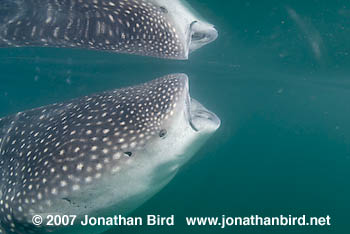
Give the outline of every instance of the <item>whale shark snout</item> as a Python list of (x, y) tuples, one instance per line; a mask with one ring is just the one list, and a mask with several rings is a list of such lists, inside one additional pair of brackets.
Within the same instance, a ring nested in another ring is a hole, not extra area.
[(155, 4), (166, 9), (166, 17), (172, 24), (177, 33), (181, 45), (180, 47), (182, 52), (175, 58), (173, 59), (188, 59), (189, 55), (194, 51), (216, 40), (218, 36), (218, 32), (213, 25), (209, 23), (200, 16), (186, 1), (182, 0), (174, 0), (170, 1), (166, 0), (152, 0)]

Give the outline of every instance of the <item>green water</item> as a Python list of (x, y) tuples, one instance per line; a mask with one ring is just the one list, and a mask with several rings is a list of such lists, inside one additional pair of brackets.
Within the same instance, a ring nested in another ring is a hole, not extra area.
[[(145, 216), (149, 214), (175, 215), (176, 226), (170, 227), (117, 227), (105, 233), (309, 233), (350, 233), (350, 104), (350, 6), (348, 1), (334, 0), (283, 1), (191, 0), (191, 5), (209, 21), (216, 25), (219, 32), (218, 40), (192, 54), (189, 61), (170, 61), (141, 57), (80, 50), (30, 48), (0, 49), (0, 116), (96, 92), (139, 83), (170, 73), (185, 72), (190, 78), (191, 96), (196, 98), (221, 118), (222, 124), (218, 131), (196, 156), (177, 176), (169, 185), (145, 204), (137, 209), (131, 216)], [(223, 216), (275, 216), (284, 215), (331, 216), (331, 226), (315, 227), (228, 227), (224, 230), (217, 227), (188, 227), (185, 223), (185, 216)]]

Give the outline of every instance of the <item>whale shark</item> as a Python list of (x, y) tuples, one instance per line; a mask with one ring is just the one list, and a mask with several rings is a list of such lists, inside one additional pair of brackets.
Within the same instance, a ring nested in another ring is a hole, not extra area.
[(197, 101), (190, 97), (188, 77), (184, 74), (171, 74), (145, 83), (95, 94), (29, 110), (0, 118), (0, 233), (100, 233), (108, 227), (90, 227), (87, 231), (80, 225), (54, 227), (45, 225), (45, 222), (38, 226), (33, 225), (33, 217), (38, 214), (45, 219), (49, 215), (75, 215), (77, 220), (82, 220), (84, 215), (106, 217), (115, 214), (128, 214), (146, 201), (164, 187), (193, 156), (220, 126), (220, 119)]
[(163, 58), (184, 60), (188, 59), (189, 53), (217, 39), (218, 33), (214, 26), (203, 19), (183, 0), (0, 0), (0, 47), (17, 47), (28, 46), (76, 48), (99, 50)]

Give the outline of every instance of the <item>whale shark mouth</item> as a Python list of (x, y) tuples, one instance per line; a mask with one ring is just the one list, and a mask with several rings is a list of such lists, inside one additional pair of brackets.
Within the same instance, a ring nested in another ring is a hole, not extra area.
[(185, 105), (184, 111), (185, 119), (187, 119), (189, 125), (192, 129), (192, 130), (196, 132), (200, 132), (207, 129), (216, 130), (221, 124), (221, 120), (212, 112), (206, 108), (198, 101), (190, 96), (189, 87), (188, 76), (184, 75), (186, 77), (185, 90), (185, 101), (184, 105)]
[(189, 28), (188, 37), (189, 46), (188, 44), (189, 51), (190, 53), (216, 40), (218, 36), (218, 32), (214, 27), (213, 25), (206, 23), (198, 21), (194, 21), (190, 24)]
[(208, 123), (216, 128), (221, 125), (220, 124), (220, 119), (212, 112), (207, 109), (199, 102), (188, 95), (188, 97), (186, 101), (185, 115), (191, 128), (196, 132), (200, 132), (203, 128), (202, 123), (206, 121), (206, 127)]

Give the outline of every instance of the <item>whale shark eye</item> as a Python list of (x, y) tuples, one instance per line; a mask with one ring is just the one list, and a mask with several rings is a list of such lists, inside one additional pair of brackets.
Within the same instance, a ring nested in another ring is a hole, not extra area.
[(131, 157), (132, 156), (132, 152), (124, 152), (124, 153), (126, 156)]
[(161, 131), (160, 129), (159, 136), (159, 137), (164, 138), (165, 137), (167, 133), (166, 129), (162, 129)]
[(63, 200), (69, 203), (71, 203), (71, 200), (68, 198), (65, 197), (61, 199), (63, 199)]
[(168, 12), (168, 11), (165, 7), (161, 6), (160, 9), (163, 13), (167, 14)]

